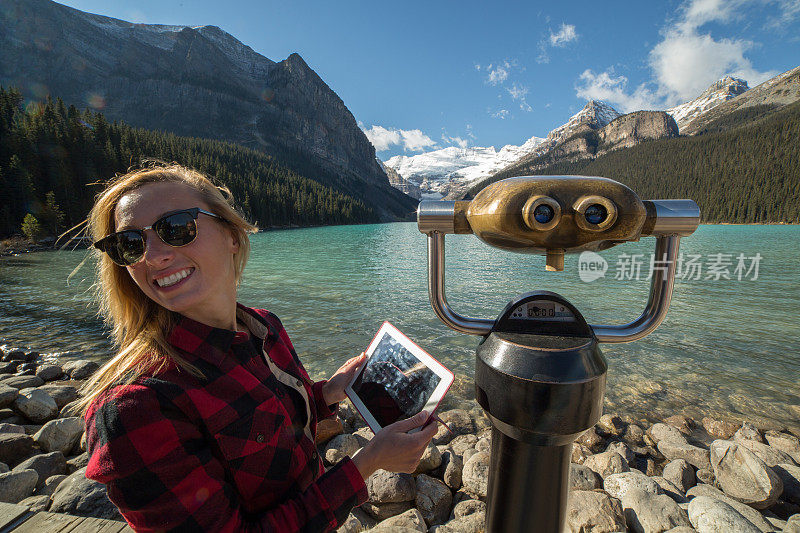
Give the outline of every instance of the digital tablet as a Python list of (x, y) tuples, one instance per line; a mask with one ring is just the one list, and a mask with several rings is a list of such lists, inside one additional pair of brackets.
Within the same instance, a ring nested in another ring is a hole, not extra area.
[(454, 379), (454, 374), (432, 357), (387, 321), (381, 327), (365, 352), (367, 358), (353, 379), (346, 387), (345, 392), (374, 433), (397, 421), (411, 417), (424, 410), (432, 416)]

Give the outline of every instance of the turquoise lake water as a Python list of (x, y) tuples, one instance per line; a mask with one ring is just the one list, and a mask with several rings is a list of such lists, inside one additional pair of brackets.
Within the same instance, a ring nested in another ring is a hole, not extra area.
[[(800, 226), (704, 226), (681, 242), (681, 252), (702, 267), (701, 279), (678, 279), (668, 317), (657, 331), (634, 343), (602, 346), (609, 364), (606, 410), (652, 420), (675, 413), (749, 419), (761, 425), (800, 428), (800, 263), (797, 256)], [(281, 318), (312, 377), (323, 378), (366, 347), (383, 320), (389, 320), (458, 375), (447, 402), (450, 407), (473, 401), (474, 350), (481, 338), (453, 332), (436, 318), (428, 302), (426, 283), (426, 240), (413, 223), (329, 227), (267, 232), (252, 236), (252, 253), (238, 298), (247, 305), (270, 309)], [(543, 257), (508, 253), (487, 246), (472, 236), (447, 236), (447, 296), (452, 307), (463, 315), (493, 318), (517, 294), (538, 289), (557, 291), (578, 307), (590, 324), (617, 324), (635, 319), (645, 307), (649, 288), (647, 277), (654, 238), (621, 245), (599, 254), (610, 264), (605, 277), (587, 284), (578, 277), (578, 256), (567, 256), (564, 272), (545, 272)], [(0, 346), (35, 350), (64, 359), (88, 357), (103, 361), (113, 351), (91, 299), (92, 269), (90, 263), (68, 282), (68, 275), (88, 253), (84, 250), (36, 253), (0, 258)], [(625, 255), (642, 254), (641, 279), (614, 280)], [(731, 279), (706, 279), (720, 258)], [(735, 271), (741, 253), (747, 269), (759, 253), (758, 274)]]

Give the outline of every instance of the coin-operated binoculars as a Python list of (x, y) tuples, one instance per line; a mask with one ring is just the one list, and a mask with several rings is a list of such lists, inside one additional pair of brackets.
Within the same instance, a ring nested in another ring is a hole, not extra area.
[[(476, 353), (475, 383), (477, 400), (492, 422), (492, 444), (487, 499), (486, 529), (490, 532), (561, 532), (565, 518), (572, 441), (598, 421), (602, 413), (607, 365), (598, 344), (636, 341), (656, 329), (666, 315), (672, 295), (680, 237), (692, 234), (699, 224), (700, 210), (693, 200), (641, 200), (631, 189), (613, 180), (597, 177), (557, 176), (507, 178), (484, 188), (470, 201), (422, 201), (418, 208), (418, 229), (428, 237), (428, 292), (435, 313), (446, 325), (460, 332), (483, 336)], [(647, 306), (639, 318), (625, 325), (588, 325), (576, 307), (559, 295), (548, 291), (533, 291), (513, 299), (495, 320), (460, 316), (446, 302), (444, 282), (444, 235), (472, 233), (491, 246), (511, 251), (546, 255), (546, 270), (563, 271), (565, 253), (602, 250), (646, 236), (656, 236), (655, 258), (663, 268), (653, 270)]]

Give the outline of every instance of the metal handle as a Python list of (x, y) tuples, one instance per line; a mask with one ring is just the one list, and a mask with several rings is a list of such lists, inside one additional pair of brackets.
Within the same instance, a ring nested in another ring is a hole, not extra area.
[(590, 325), (594, 332), (599, 342), (614, 343), (621, 343), (634, 341), (642, 338), (656, 329), (664, 319), (670, 306), (676, 271), (680, 237), (674, 235), (657, 237), (655, 253), (656, 260), (664, 262), (665, 266), (653, 271), (648, 301), (644, 311), (638, 319), (627, 324), (614, 326), (606, 325)]
[[(590, 325), (599, 342), (612, 343), (631, 342), (642, 338), (656, 329), (664, 319), (670, 306), (676, 271), (680, 237), (676, 236), (662, 236), (657, 238), (655, 252), (657, 260), (663, 262), (664, 266), (660, 268), (654, 268), (648, 301), (644, 311), (638, 319), (623, 325)], [(445, 293), (445, 235), (435, 231), (428, 234), (428, 290), (430, 302), (435, 314), (449, 327), (459, 332), (484, 336), (489, 334), (495, 321), (491, 319), (465, 317), (452, 310), (447, 301)]]
[(460, 315), (451, 309), (446, 299), (444, 282), (445, 262), (444, 245), (445, 235), (437, 231), (433, 231), (427, 234), (428, 252), (428, 290), (430, 302), (436, 315), (449, 327), (459, 332), (484, 336), (489, 334), (494, 324), (494, 319), (469, 318)]

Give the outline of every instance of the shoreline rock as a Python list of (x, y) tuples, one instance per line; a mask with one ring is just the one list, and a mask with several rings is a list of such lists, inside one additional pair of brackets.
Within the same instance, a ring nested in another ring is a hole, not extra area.
[[(760, 428), (748, 421), (740, 425), (706, 416), (699, 421), (678, 412), (652, 424), (631, 416), (606, 413), (596, 425), (579, 436), (573, 448), (566, 530), (573, 531), (712, 531), (723, 526), (748, 531), (800, 531), (800, 436), (786, 429)], [(0, 501), (14, 501), (32, 509), (114, 519), (121, 518), (106, 496), (104, 486), (85, 479), (86, 454), (83, 421), (68, 410), (79, 397), (79, 384), (98, 368), (96, 362), (74, 361), (60, 365), (41, 361), (38, 353), (7, 349), (0, 364)], [(483, 531), (491, 453), (491, 424), (480, 409), (456, 408), (439, 413), (453, 430), (453, 434), (441, 428), (412, 475), (378, 471), (367, 481), (369, 501), (352, 510), (339, 532), (350, 533), (372, 530), (447, 533)], [(338, 417), (321, 424), (316, 443), (328, 466), (358, 451), (373, 435), (347, 400), (340, 405)]]

